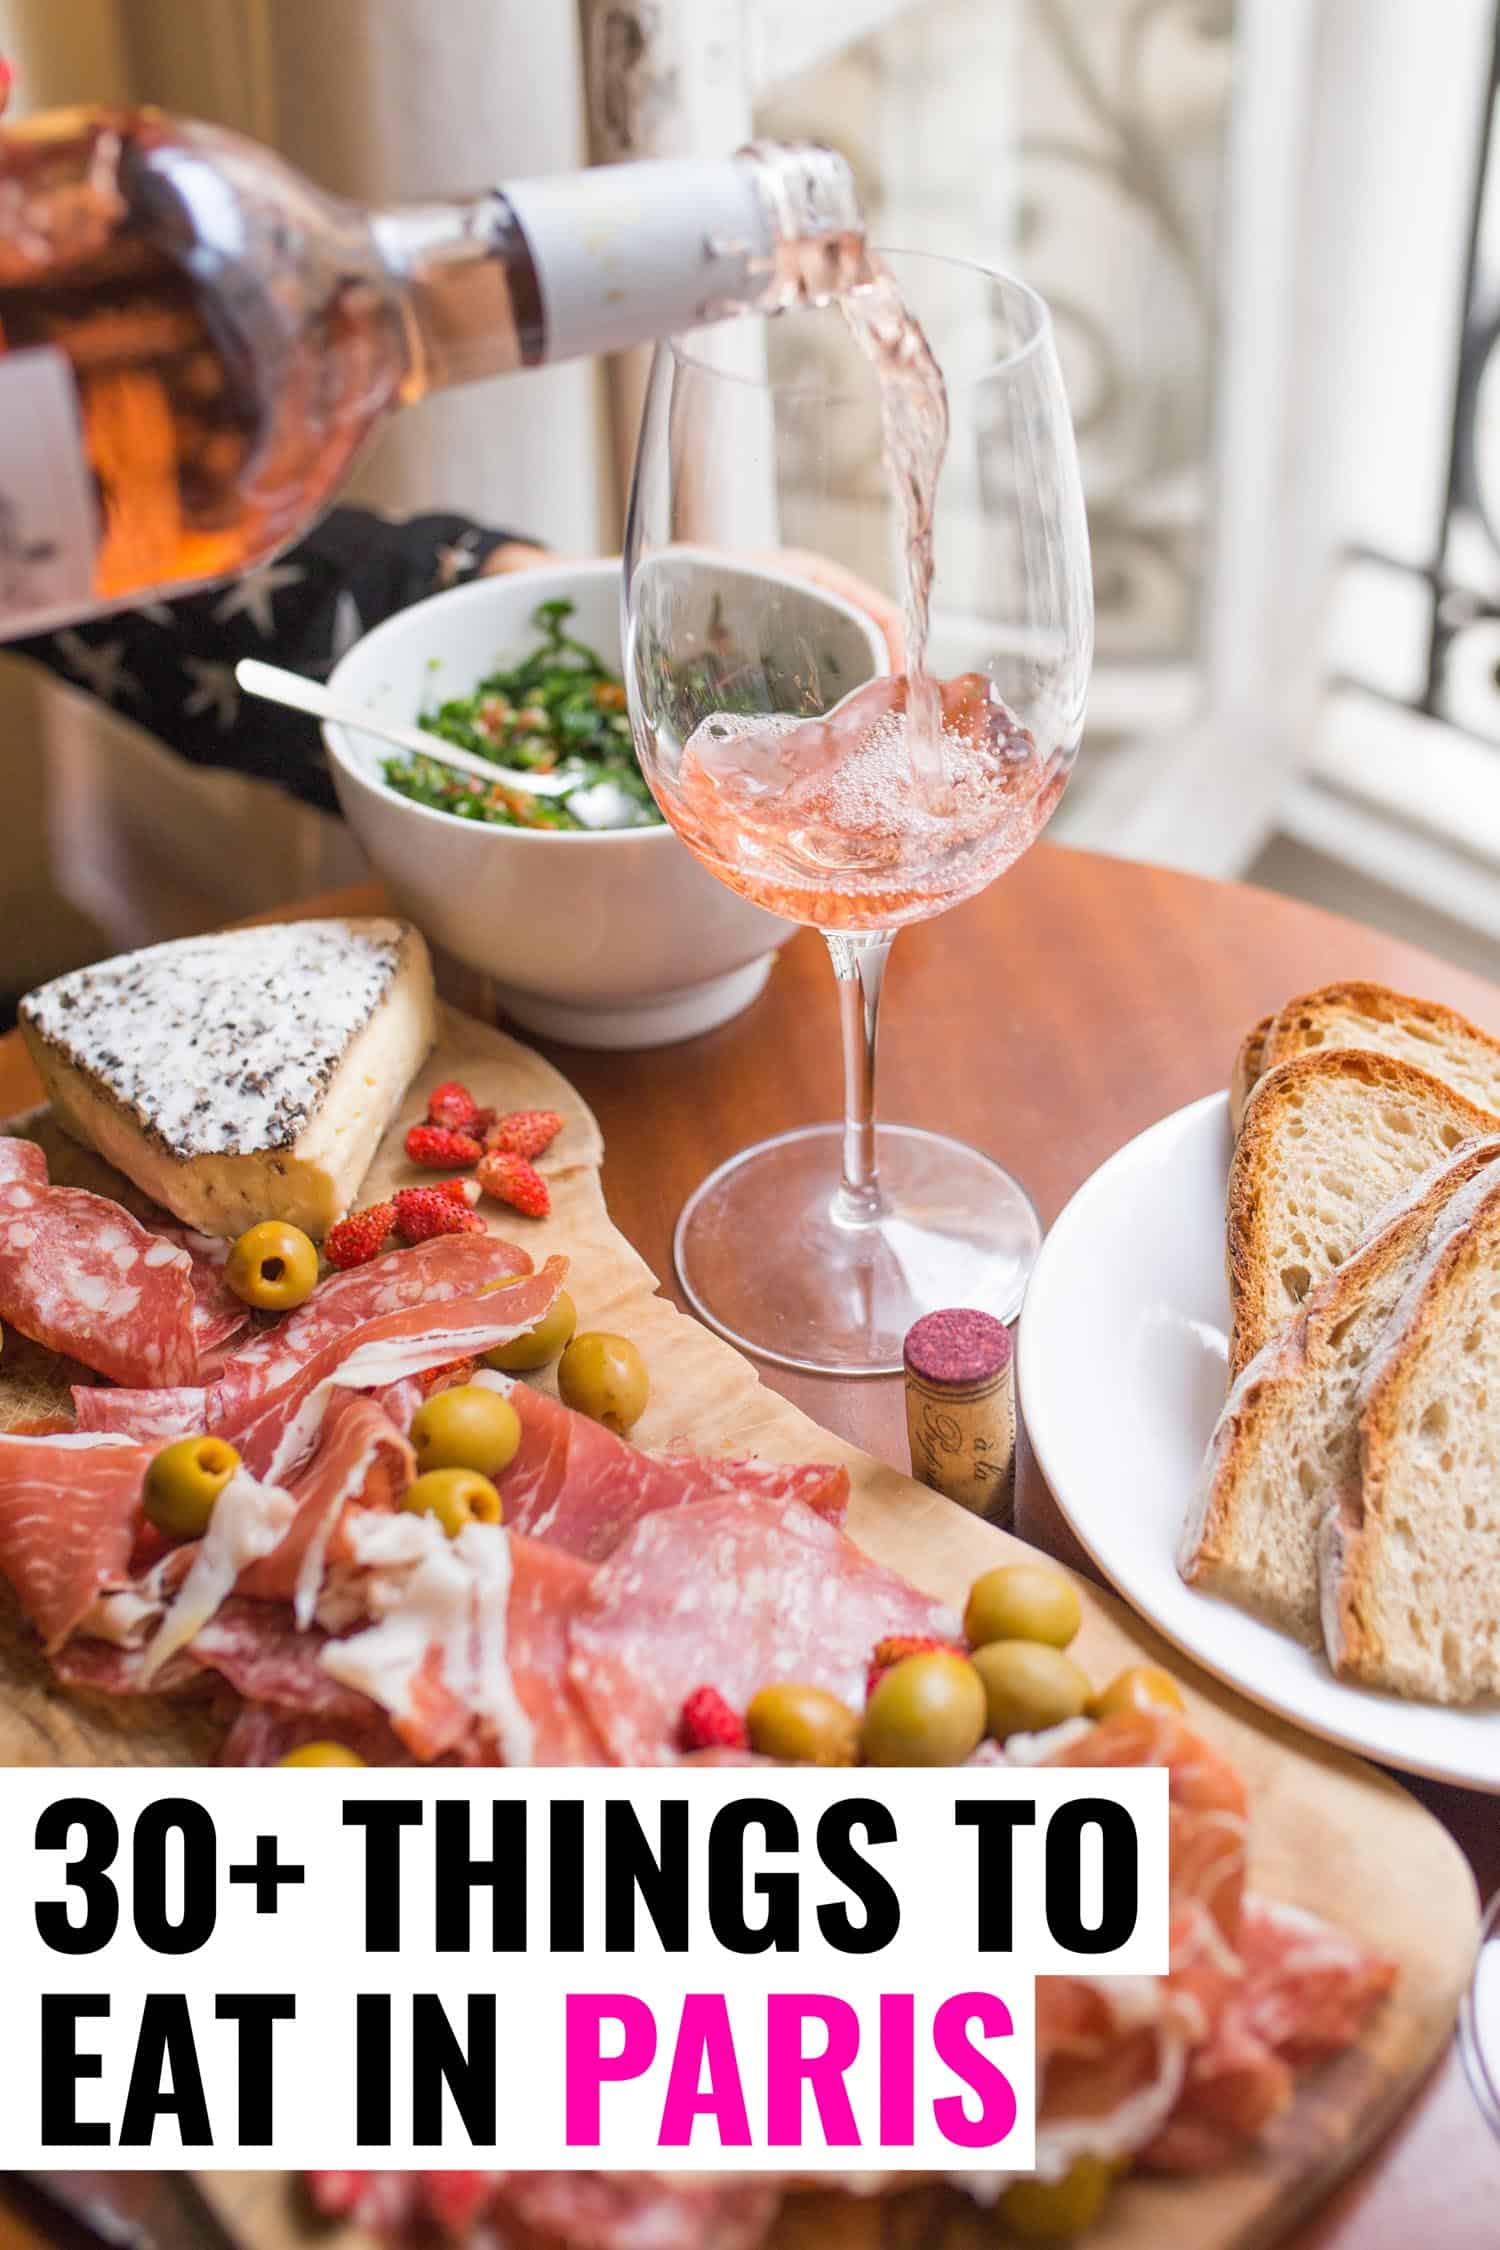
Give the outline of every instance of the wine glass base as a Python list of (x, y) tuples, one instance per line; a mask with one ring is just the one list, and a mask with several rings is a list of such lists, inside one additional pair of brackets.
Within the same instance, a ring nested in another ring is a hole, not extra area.
[(876, 1134), (883, 1209), (864, 1219), (840, 1209), (842, 1127), (830, 1123), (789, 1132), (744, 1150), (713, 1172), (687, 1200), (673, 1239), (677, 1269), (685, 1293), (698, 1316), (737, 1346), (761, 1358), (795, 1369), (851, 1376), (899, 1372), (905, 1333), (922, 1314), (952, 1306), (978, 1307), (1008, 1321), (1018, 1310), (1043, 1235), (1039, 1217), (1027, 1193), (1009, 1173), (980, 1152), (940, 1134), (907, 1126), (880, 1126)]

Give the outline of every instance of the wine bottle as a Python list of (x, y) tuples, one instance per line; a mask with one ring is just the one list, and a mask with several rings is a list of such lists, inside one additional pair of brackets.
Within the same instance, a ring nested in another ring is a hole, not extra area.
[(729, 159), (644, 162), (513, 183), (470, 198), (372, 211), (327, 195), (268, 151), (236, 135), (145, 109), (54, 112), (0, 132), (0, 640), (153, 596), (171, 595), (257, 564), (304, 531), (333, 498), (361, 447), (389, 414), (437, 389), (555, 360), (616, 349), (732, 314), (836, 296), (858, 270), (863, 236), (851, 173), (831, 150), (755, 144)]

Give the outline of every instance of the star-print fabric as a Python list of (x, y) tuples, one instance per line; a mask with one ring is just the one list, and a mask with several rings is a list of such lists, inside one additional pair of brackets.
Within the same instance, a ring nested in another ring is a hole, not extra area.
[(241, 698), (233, 666), (254, 655), (322, 679), (359, 635), (403, 607), (474, 574), (514, 533), (484, 529), (447, 512), (397, 521), (349, 507), (331, 513), (303, 543), (273, 561), (201, 594), (112, 614), (10, 646), (121, 711), (195, 764), (225, 767), (269, 780), (322, 809), (337, 810), (316, 721), (254, 698)]

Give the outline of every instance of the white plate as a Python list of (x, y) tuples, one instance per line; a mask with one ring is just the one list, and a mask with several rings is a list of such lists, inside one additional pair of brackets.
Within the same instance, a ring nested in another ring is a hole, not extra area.
[(1075, 1195), (1050, 1231), (1030, 1282), (1020, 1328), (1018, 1376), (1027, 1429), (1040, 1467), (1066, 1518), (1099, 1567), (1131, 1604), (1203, 1667), (1310, 1732), (1415, 1773), (1500, 1792), (1500, 1706), (1440, 1707), (1339, 1683), (1317, 1655), (1227, 1602), (1185, 1586), (1174, 1565), (1177, 1538), (1225, 1387), (1227, 1311), (1223, 1212), (1230, 1139), (1226, 1097), (1215, 1094), (1160, 1121), (1110, 1157)]

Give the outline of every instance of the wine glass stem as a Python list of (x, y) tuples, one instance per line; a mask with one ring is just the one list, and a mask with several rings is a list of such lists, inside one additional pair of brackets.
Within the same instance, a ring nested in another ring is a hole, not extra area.
[(875, 1077), (879, 1008), (885, 973), (894, 939), (894, 932), (824, 933), (838, 982), (844, 1087), (843, 1177), (835, 1199), (834, 1219), (848, 1226), (868, 1225), (882, 1216), (886, 1208), (878, 1177), (875, 1116)]

